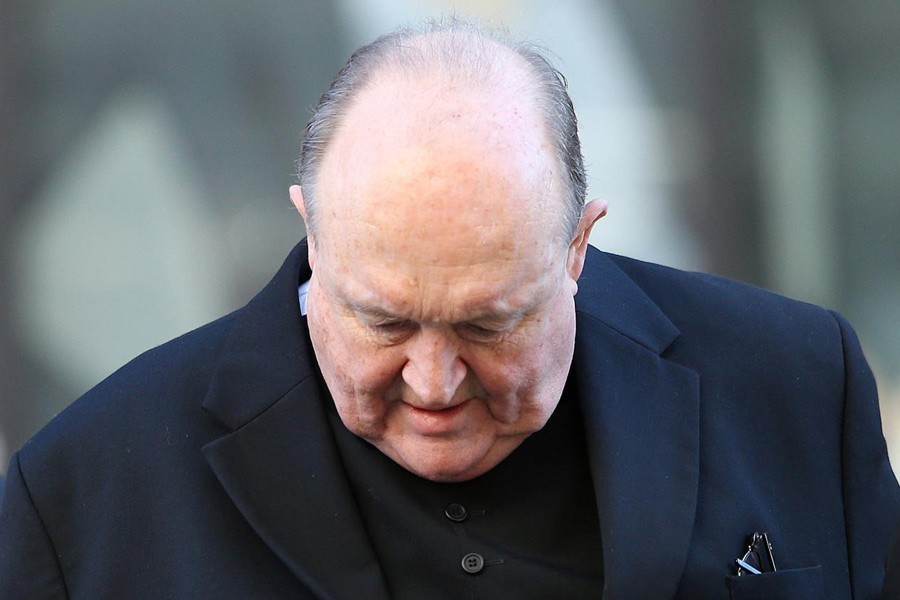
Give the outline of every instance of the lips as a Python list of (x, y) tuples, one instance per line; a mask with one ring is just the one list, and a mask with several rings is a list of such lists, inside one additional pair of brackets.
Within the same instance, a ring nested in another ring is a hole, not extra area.
[(408, 420), (408, 424), (419, 434), (432, 436), (449, 434), (459, 430), (463, 413), (473, 400), (469, 399), (451, 407), (435, 410), (425, 409), (404, 403), (403, 408)]

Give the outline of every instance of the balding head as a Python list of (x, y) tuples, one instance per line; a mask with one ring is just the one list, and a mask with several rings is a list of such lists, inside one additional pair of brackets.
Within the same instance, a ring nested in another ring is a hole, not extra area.
[[(456, 19), (430, 23), (419, 29), (401, 29), (382, 37), (358, 50), (343, 67), (321, 99), (307, 126), (299, 162), (299, 178), (304, 194), (309, 232), (315, 238), (322, 196), (319, 189), (322, 177), (321, 167), (337, 132), (346, 126), (345, 119), (350, 107), (359, 102), (363, 92), (384, 79), (416, 82), (416, 86), (432, 85), (441, 90), (466, 91), (487, 98), (494, 96), (499, 99), (515, 98), (530, 104), (535, 117), (533, 124), (547, 140), (548, 151), (561, 184), (560, 206), (547, 206), (551, 213), (544, 215), (549, 227), (560, 227), (558, 235), (565, 244), (571, 241), (582, 213), (585, 197), (585, 176), (575, 116), (563, 76), (532, 46), (510, 39), (497, 30), (486, 29)], [(404, 110), (404, 97), (397, 96), (396, 111)]]

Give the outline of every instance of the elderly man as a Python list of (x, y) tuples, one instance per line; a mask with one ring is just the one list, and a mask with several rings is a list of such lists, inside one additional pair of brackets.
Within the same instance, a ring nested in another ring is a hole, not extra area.
[(141, 356), (88, 393), (42, 431), (12, 459), (0, 526), (0, 594), (4, 598), (741, 598), (870, 598), (881, 586), (883, 560), (900, 503), (880, 432), (875, 385), (852, 331), (841, 317), (740, 284), (603, 254), (586, 245), (592, 227), (605, 212), (604, 203), (584, 201), (584, 176), (574, 114), (561, 77), (533, 50), (453, 21), (420, 33), (402, 30), (356, 52), (321, 100), (303, 140), (299, 185), (289, 192), (309, 231), (268, 286), (243, 309)]

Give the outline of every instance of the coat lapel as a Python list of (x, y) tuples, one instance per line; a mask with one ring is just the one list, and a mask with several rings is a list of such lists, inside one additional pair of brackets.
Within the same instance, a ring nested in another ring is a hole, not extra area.
[(257, 534), (298, 578), (318, 596), (324, 598), (350, 597), (388, 598), (386, 585), (339, 458), (324, 411), (322, 392), (314, 365), (304, 318), (298, 313), (297, 280), (309, 276), (303, 243), (291, 255), (274, 279), (248, 306), (238, 312), (205, 401), (203, 409), (232, 431), (202, 448), (220, 484)]
[(699, 378), (695, 372), (660, 357), (680, 333), (655, 304), (607, 256), (592, 251), (588, 267), (579, 282), (576, 352), (572, 367), (583, 408), (604, 551), (605, 600), (674, 597), (686, 561), (696, 511), (699, 473)]

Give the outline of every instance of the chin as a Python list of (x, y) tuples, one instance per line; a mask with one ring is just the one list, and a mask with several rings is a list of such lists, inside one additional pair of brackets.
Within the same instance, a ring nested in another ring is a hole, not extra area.
[[(494, 448), (489, 448), (482, 452), (473, 452), (472, 444), (467, 444), (462, 448), (440, 448), (438, 452), (441, 456), (427, 456), (433, 453), (435, 449), (418, 448), (411, 452), (385, 452), (389, 457), (409, 471), (418, 476), (436, 482), (459, 482), (473, 479), (487, 472), (499, 463), (505, 455), (499, 458), (492, 456)], [(463, 454), (463, 450), (468, 450), (468, 454)]]
[(444, 467), (446, 466), (435, 467), (428, 465), (421, 468), (406, 468), (418, 476), (431, 481), (445, 483), (455, 483), (469, 480), (479, 476), (490, 469), (479, 469)]

